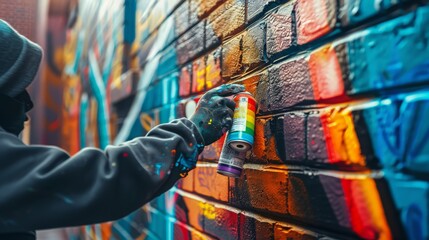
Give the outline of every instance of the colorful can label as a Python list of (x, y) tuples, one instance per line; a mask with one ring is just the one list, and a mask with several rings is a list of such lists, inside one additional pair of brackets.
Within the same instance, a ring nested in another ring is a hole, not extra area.
[(224, 144), (218, 163), (217, 173), (230, 177), (239, 178), (241, 175), (243, 169), (243, 165), (246, 157), (246, 152), (242, 152), (236, 151), (229, 146), (228, 144)]
[(227, 140), (227, 144), (233, 149), (241, 152), (245, 152), (251, 149), (253, 145), (254, 141), (255, 118), (256, 106), (256, 102), (249, 92), (245, 92), (235, 95), (234, 100), (236, 103), (236, 107), (234, 112), (233, 123), (229, 134)]

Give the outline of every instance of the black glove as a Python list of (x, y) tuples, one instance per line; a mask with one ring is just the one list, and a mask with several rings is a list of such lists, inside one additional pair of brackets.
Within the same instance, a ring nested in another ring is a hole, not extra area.
[(196, 111), (191, 117), (190, 120), (196, 125), (204, 140), (205, 145), (209, 145), (217, 140), (226, 132), (231, 128), (233, 120), (233, 115), (235, 107), (235, 102), (232, 100), (226, 97), (245, 91), (244, 86), (236, 84), (226, 84), (206, 92), (200, 100), (197, 106)]

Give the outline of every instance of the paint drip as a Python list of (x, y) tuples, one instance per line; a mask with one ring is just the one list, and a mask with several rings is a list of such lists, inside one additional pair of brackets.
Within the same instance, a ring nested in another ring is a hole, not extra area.
[(251, 149), (253, 145), (254, 141), (255, 117), (256, 107), (256, 101), (249, 92), (243, 92), (245, 93), (240, 93), (234, 96), (234, 100), (236, 104), (233, 120), (233, 124), (226, 140), (226, 144), (232, 149), (239, 152), (245, 152)]
[(218, 163), (217, 171), (218, 173), (229, 177), (238, 178), (240, 177), (242, 172), (244, 163), (246, 156), (246, 152), (243, 152), (237, 151), (231, 148), (225, 141)]

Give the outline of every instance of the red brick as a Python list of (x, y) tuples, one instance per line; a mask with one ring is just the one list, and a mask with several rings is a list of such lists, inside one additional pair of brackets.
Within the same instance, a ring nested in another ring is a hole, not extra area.
[(267, 6), (268, 5), (271, 3), (275, 2), (275, 0), (250, 0), (252, 1), (247, 1), (247, 21), (250, 21), (255, 17), (261, 14)]
[(274, 66), (269, 69), (269, 85), (268, 94), (264, 95), (264, 100), (268, 108), (268, 111), (277, 111), (300, 104), (313, 102), (314, 100), (313, 90), (311, 85), (310, 75), (307, 62), (303, 57), (295, 60), (291, 60)]
[(306, 158), (306, 153), (305, 136), (306, 132), (305, 125), (306, 121), (305, 120), (306, 116), (302, 113), (297, 112), (295, 113), (286, 113), (284, 116), (284, 126), (283, 124), (284, 129), (283, 134), (284, 132), (285, 156), (285, 161), (299, 162), (301, 163), (305, 162)]
[(335, 27), (336, 21), (336, 8), (337, 8), (335, 0), (298, 0), (296, 6), (297, 32), (297, 43), (300, 45), (307, 43), (316, 39), (330, 32)]
[(176, 48), (177, 50), (178, 60), (179, 64), (183, 64), (194, 58), (200, 54), (204, 49), (204, 23), (200, 22), (183, 35), (178, 39)]
[(225, 78), (230, 78), (239, 73), (242, 69), (242, 62), (241, 64), (242, 56), (241, 44), (242, 42), (242, 35), (239, 35), (223, 45), (222, 48), (222, 77)]
[(206, 72), (205, 70), (206, 76), (206, 89), (208, 90), (218, 86), (222, 84), (223, 80), (221, 74), (221, 49), (219, 46), (219, 48), (212, 52), (207, 55), (206, 68)]
[(309, 65), (314, 92), (316, 100), (324, 100), (328, 99), (337, 98), (337, 101), (343, 101), (347, 100), (344, 86), (343, 77), (342, 79), (343, 74), (339, 60), (336, 50), (333, 46), (329, 44), (311, 53), (309, 61)]
[(270, 58), (273, 55), (289, 48), (294, 44), (294, 32), (292, 22), (292, 14), (296, 1), (291, 1), (280, 7), (277, 11), (272, 13), (269, 17), (267, 21), (267, 29), (266, 38), (267, 50), (267, 54)]
[(258, 66), (262, 63), (266, 63), (267, 61), (264, 51), (265, 43), (265, 24), (266, 23), (262, 22), (244, 32), (243, 36), (242, 45), (243, 53), (242, 60), (243, 66), (246, 71), (250, 70)]
[(228, 0), (220, 6), (208, 16), (208, 19), (205, 27), (206, 33), (206, 43), (205, 45), (207, 49), (218, 43), (226, 37), (231, 35), (235, 33), (244, 26), (245, 20), (245, 0)]
[(277, 240), (291, 239), (296, 240), (313, 240), (320, 239), (313, 233), (302, 230), (298, 230), (292, 227), (282, 224), (277, 223), (275, 224), (274, 233), (274, 239)]
[(241, 208), (254, 208), (263, 211), (267, 211), (282, 214), (287, 214), (287, 173), (282, 170), (249, 169), (245, 167), (243, 176), (238, 179), (230, 180), (231, 190), (231, 203)]
[(228, 177), (226, 177), (217, 173), (217, 165), (212, 165), (210, 166), (197, 166), (197, 168), (193, 170), (194, 172), (194, 191), (199, 194), (214, 198), (215, 199), (226, 202), (228, 201)]
[(274, 235), (274, 223), (265, 219), (255, 216), (255, 217), (240, 213), (239, 218), (239, 223), (240, 239), (249, 239), (264, 240), (268, 240), (273, 239)]
[(206, 60), (205, 56), (202, 57), (194, 61), (193, 64), (192, 84), (192, 94), (199, 93), (203, 92), (205, 88), (206, 65)]
[(190, 95), (191, 91), (191, 87), (192, 77), (191, 79), (192, 74), (191, 70), (192, 66), (190, 65), (188, 65), (182, 68), (179, 80), (179, 96), (182, 97), (186, 97)]
[(211, 215), (205, 214), (204, 217), (204, 232), (214, 236), (220, 239), (238, 239), (238, 211), (234, 211), (231, 209), (227, 209), (220, 207), (216, 205), (212, 205), (214, 211)]

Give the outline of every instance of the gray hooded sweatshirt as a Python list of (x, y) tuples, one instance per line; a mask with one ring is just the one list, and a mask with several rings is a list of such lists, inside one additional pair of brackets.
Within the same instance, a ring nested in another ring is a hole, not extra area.
[[(43, 229), (91, 224), (114, 220), (125, 216), (164, 192), (171, 188), (183, 172), (195, 166), (197, 155), (202, 151), (204, 144), (203, 138), (194, 124), (187, 119), (180, 119), (157, 126), (146, 135), (116, 146), (110, 146), (103, 150), (87, 147), (71, 157), (66, 151), (56, 147), (36, 145), (26, 145), (17, 137), (0, 124), (0, 239), (35, 239), (34, 234), (28, 231)], [(8, 24), (0, 20), (0, 94), (13, 98), (19, 95), (30, 83), (37, 71), (41, 57), (41, 51), (39, 47), (14, 31)], [(9, 119), (3, 110), (0, 117)], [(0, 107), (9, 104), (0, 101)], [(22, 119), (19, 117), (10, 119)]]

